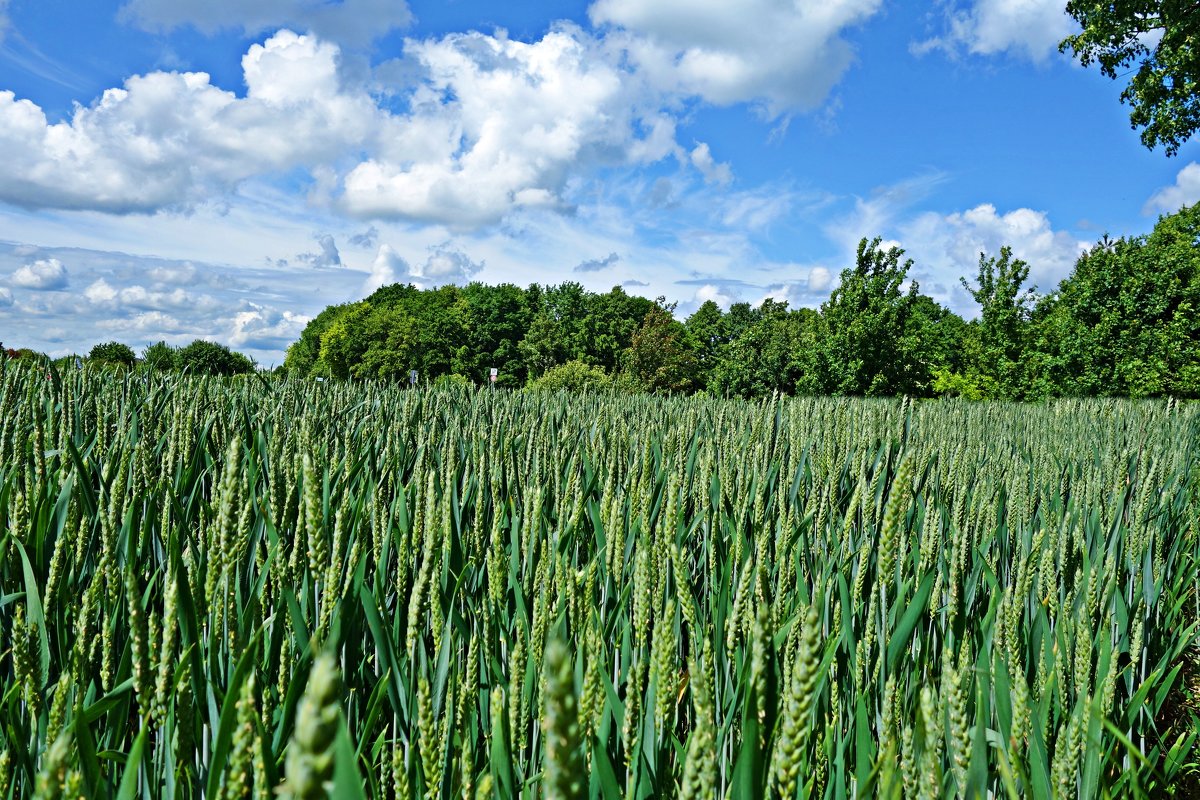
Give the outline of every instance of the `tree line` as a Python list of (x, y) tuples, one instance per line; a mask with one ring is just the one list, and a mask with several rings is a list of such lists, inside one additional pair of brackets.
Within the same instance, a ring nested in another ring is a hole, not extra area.
[(295, 375), (402, 381), (415, 369), (422, 381), (487, 382), (490, 368), (497, 367), (499, 387), (598, 388), (666, 393), (707, 392), (724, 396), (756, 397), (773, 393), (875, 396), (960, 396), (976, 399), (1028, 400), (1056, 396), (1200, 397), (1200, 205), (1161, 218), (1149, 235), (1102, 240), (1081, 255), (1069, 276), (1052, 292), (1041, 294), (1027, 284), (1030, 267), (1005, 247), (998, 254), (981, 254), (974, 276), (962, 282), (980, 308), (978, 318), (967, 321), (922, 293), (903, 250), (883, 247), (880, 239), (860, 241), (854, 265), (843, 270), (837, 287), (819, 309), (796, 308), (770, 298), (757, 307), (737, 302), (726, 311), (710, 300), (680, 321), (672, 304), (629, 295), (619, 287), (596, 294), (571, 281), (552, 287), (472, 284), (423, 290), (402, 283), (383, 287), (362, 301), (329, 307), (311, 321), (287, 353), (284, 369)]
[(25, 359), (51, 363), (59, 369), (82, 367), (84, 363), (106, 369), (184, 372), (189, 374), (227, 376), (254, 373), (257, 368), (256, 362), (248, 356), (216, 342), (198, 339), (187, 345), (176, 348), (162, 341), (149, 345), (139, 357), (129, 345), (113, 340), (94, 345), (86, 356), (70, 355), (54, 359), (42, 353), (28, 349), (5, 348), (0, 343), (0, 359)]

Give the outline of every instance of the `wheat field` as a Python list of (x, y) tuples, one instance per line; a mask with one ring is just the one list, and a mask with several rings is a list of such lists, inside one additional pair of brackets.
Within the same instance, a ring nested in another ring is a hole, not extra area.
[(1196, 785), (1196, 649), (1200, 599), (1200, 407), (1167, 402), (1063, 401), (1037, 405), (781, 398), (761, 402), (397, 387), (252, 378), (224, 380), (51, 370), (7, 362), (0, 387), (0, 798), (512, 798), (1160, 797)]

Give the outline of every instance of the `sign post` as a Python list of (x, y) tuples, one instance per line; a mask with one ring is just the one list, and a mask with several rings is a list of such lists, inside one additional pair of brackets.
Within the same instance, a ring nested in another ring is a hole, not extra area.
[(409, 376), (409, 381), (411, 386), (415, 387), (418, 381), (418, 373), (415, 369), (410, 371)]
[(490, 371), (489, 379), (491, 388), (494, 389), (497, 381), (498, 375), (498, 368), (492, 367)]

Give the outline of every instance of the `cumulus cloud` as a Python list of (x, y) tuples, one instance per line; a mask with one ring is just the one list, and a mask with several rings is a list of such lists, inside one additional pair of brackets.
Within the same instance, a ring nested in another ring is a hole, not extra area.
[(425, 263), (413, 271), (412, 278), (417, 285), (438, 286), (452, 283), (461, 284), (469, 282), (485, 265), (481, 262), (474, 262), (464, 253), (447, 244), (433, 248)]
[(707, 143), (700, 143), (691, 151), (690, 156), (691, 163), (703, 176), (706, 182), (721, 186), (725, 186), (732, 182), (733, 177), (732, 170), (729, 164), (716, 162)]
[(440, 39), (408, 43), (406, 50), (425, 76), (410, 100), (411, 110), (380, 153), (355, 167), (345, 178), (342, 204), (348, 211), (366, 216), (402, 217), (466, 228), (495, 223), (515, 208), (564, 208), (563, 189), (570, 176), (591, 166), (654, 162), (677, 151), (674, 120), (647, 97), (643, 85), (615, 62), (602, 43), (575, 26), (561, 23), (536, 42), (528, 43), (477, 33), (451, 34)]
[(209, 34), (222, 30), (239, 29), (248, 35), (274, 28), (289, 27), (312, 31), (324, 37), (346, 44), (360, 46), (412, 22), (412, 14), (404, 0), (256, 0), (250, 3), (243, 0), (129, 0), (120, 8), (121, 19), (145, 30), (161, 32), (187, 25)]
[(320, 253), (308, 253), (298, 256), (298, 260), (313, 267), (322, 268), (342, 267), (341, 257), (333, 236), (329, 234), (319, 234), (314, 237), (320, 248)]
[(1011, 246), (1014, 255), (1030, 264), (1030, 281), (1046, 292), (1069, 274), (1080, 253), (1088, 247), (1088, 243), (1078, 240), (1065, 231), (1055, 231), (1044, 212), (1021, 208), (1002, 214), (991, 204), (984, 204), (968, 210), (944, 215), (931, 212), (922, 214), (901, 227), (901, 240), (909, 254), (926, 276), (947, 287), (955, 286), (959, 277), (974, 278), (981, 252), (994, 257), (1004, 245)]
[(811, 268), (807, 278), (807, 288), (810, 293), (820, 293), (828, 291), (831, 287), (833, 278), (831, 272), (828, 268), (821, 266)]
[(429, 288), (451, 284), (466, 284), (484, 267), (483, 262), (474, 262), (463, 252), (446, 243), (430, 249), (430, 253), (424, 263), (412, 265), (388, 244), (382, 245), (378, 251), (363, 287), (365, 292), (369, 293), (383, 286), (395, 283), (411, 283), (420, 288)]
[(76, 107), (70, 120), (50, 125), (42, 108), (27, 100), (18, 100), (11, 91), (0, 91), (0, 150), (8, 155), (0, 165), (0, 199), (27, 208), (91, 209), (115, 213), (142, 212), (187, 205), (229, 188), (250, 177), (334, 159), (348, 147), (360, 144), (380, 127), (381, 112), (366, 94), (342, 92), (337, 73), (338, 47), (310, 37), (284, 31), (250, 47), (241, 61), (248, 90), (242, 99), (211, 84), (208, 73), (155, 72), (127, 79), (122, 89), (108, 89), (94, 105)]
[(951, 1), (944, 6), (944, 33), (913, 45), (912, 50), (919, 54), (939, 49), (952, 55), (962, 52), (978, 55), (989, 55), (1011, 52), (1037, 62), (1043, 62), (1057, 50), (1058, 44), (1074, 30), (1074, 23), (1065, 12), (1062, 0), (976, 0), (965, 7)]
[(221, 306), (215, 299), (206, 295), (193, 293), (181, 288), (164, 291), (160, 291), (137, 284), (118, 287), (111, 284), (104, 278), (98, 278), (85, 289), (83, 294), (86, 300), (94, 305), (112, 308), (165, 311), (185, 309), (192, 313), (216, 312)]
[(363, 293), (368, 294), (383, 286), (399, 282), (405, 279), (409, 273), (408, 264), (390, 244), (386, 244), (379, 247), (379, 252), (375, 254), (375, 260), (371, 262), (371, 270), (363, 284)]
[(829, 0), (800, 3), (790, 0), (746, 0), (734, 4), (723, 0), (663, 0), (651, 4), (640, 0), (597, 0), (588, 10), (594, 24), (615, 26), (611, 38), (623, 46), (633, 63), (662, 91), (697, 97), (721, 105), (755, 101), (770, 118), (820, 105), (854, 59), (854, 49), (843, 36), (847, 29), (872, 17), (881, 6), (880, 0)]
[(615, 264), (619, 261), (619, 256), (616, 252), (612, 252), (607, 256), (601, 259), (595, 259), (585, 260), (573, 268), (573, 272), (582, 273), (598, 272), (605, 269)]
[[(0, 200), (26, 208), (84, 209), (120, 214), (192, 208), (226, 194), (252, 177), (304, 171), (312, 178), (310, 200), (356, 216), (437, 223), (461, 231), (492, 225), (519, 209), (572, 210), (569, 190), (573, 180), (606, 166), (638, 166), (672, 157), (694, 166), (711, 182), (726, 183), (732, 173), (701, 144), (688, 154), (676, 141), (677, 98), (663, 93), (629, 65), (619, 47), (570, 23), (559, 23), (538, 41), (524, 42), (472, 32), (405, 42), (403, 84), (381, 84), (380, 95), (339, 78), (340, 48), (328, 41), (284, 30), (249, 48), (242, 60), (246, 96), (221, 89), (203, 72), (155, 72), (130, 78), (61, 122), (51, 123), (42, 107), (0, 90), (0, 150), (10, 156), (0, 163)], [(375, 243), (369, 231), (351, 244), (370, 247)]]
[(697, 288), (692, 298), (692, 306), (697, 307), (710, 300), (725, 309), (739, 300), (738, 292), (728, 285), (704, 284)]
[(224, 338), (232, 347), (256, 350), (282, 350), (298, 338), (301, 331), (310, 318), (290, 311), (282, 311), (264, 305), (247, 302), (241, 310), (234, 314)]
[(41, 291), (65, 289), (68, 284), (68, 273), (65, 267), (58, 259), (50, 258), (35, 261), (22, 266), (13, 273), (11, 281), (15, 286)]
[(1159, 212), (1167, 214), (1173, 213), (1185, 206), (1200, 202), (1200, 164), (1192, 162), (1181, 169), (1177, 176), (1174, 184), (1163, 188), (1154, 193), (1146, 203), (1143, 212), (1149, 214)]

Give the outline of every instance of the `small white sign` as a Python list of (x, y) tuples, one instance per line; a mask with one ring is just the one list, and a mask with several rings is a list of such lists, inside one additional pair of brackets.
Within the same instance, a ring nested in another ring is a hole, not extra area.
[(410, 384), (416, 385), (418, 378), (418, 374), (417, 370), (411, 370), (409, 376), (410, 380)]

